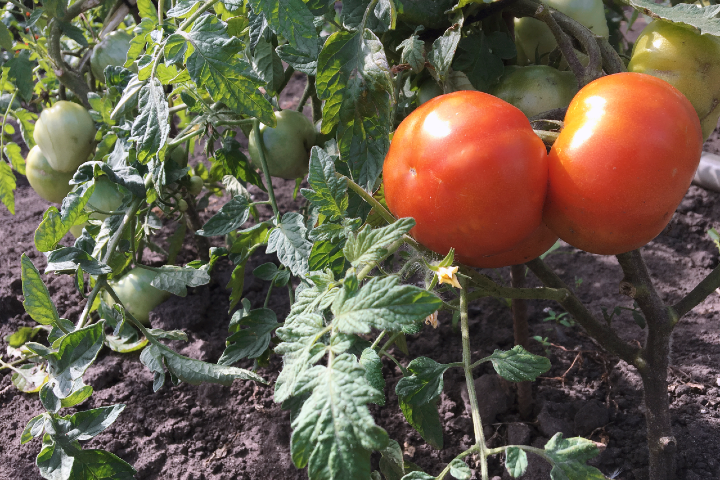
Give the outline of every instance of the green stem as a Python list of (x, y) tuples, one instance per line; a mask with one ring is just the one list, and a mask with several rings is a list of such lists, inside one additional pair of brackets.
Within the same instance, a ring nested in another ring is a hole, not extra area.
[(252, 118), (248, 119), (230, 120), (226, 120), (214, 122), (213, 126), (233, 126), (250, 125), (254, 123), (255, 119)]
[(3, 117), (2, 126), (0, 129), (0, 152), (4, 152), (4, 141), (5, 135), (4, 135), (6, 123), (13, 103), (17, 95), (17, 89), (13, 91), (13, 92), (9, 102), (5, 113)]
[[(486, 450), (485, 439), (477, 399), (475, 388), (471, 362), (471, 352), (469, 330), (469, 322), (466, 289), (464, 286), (460, 290), (460, 311), (463, 363), (469, 400), (472, 416), (476, 443), (481, 454), (481, 476), (482, 480), (488, 480), (488, 469), (485, 450)], [(464, 279), (460, 279), (461, 284), (465, 283)]]
[(273, 211), (275, 216), (279, 216), (279, 210), (277, 204), (266, 158), (263, 138), (260, 132), (259, 123), (260, 125), (259, 119), (254, 119), (253, 124), (253, 133), (255, 136), (258, 146), (258, 151), (262, 169), (267, 185), (268, 195), (271, 202)]
[(400, 369), (403, 374), (403, 376), (407, 376), (409, 372), (408, 372), (406, 368), (399, 363), (399, 362), (394, 356), (383, 349), (381, 349), (378, 353), (379, 356), (385, 356), (395, 363), (398, 368)]
[(16, 365), (37, 357), (39, 356), (33, 354), (24, 358), (19, 359), (11, 362), (4, 362), (0, 357), (0, 370), (7, 368), (11, 368)]
[(200, 127), (198, 129), (190, 132), (183, 136), (178, 137), (171, 141), (167, 144), (169, 148), (171, 148), (181, 144), (189, 139), (201, 134), (203, 131)]
[(390, 224), (394, 223), (396, 219), (385, 207), (359, 185), (351, 179), (340, 174), (337, 174), (338, 177), (343, 177), (347, 179), (348, 187), (360, 196), (368, 203)]
[[(474, 445), (454, 458), (458, 459), (462, 459), (473, 453), (478, 453), (480, 450), (478, 446)], [(449, 462), (448, 464), (443, 470), (434, 480), (442, 480), (449, 472), (451, 467)]]
[(362, 281), (377, 265), (379, 265), (386, 259), (396, 251), (405, 243), (405, 239), (400, 239), (388, 247), (387, 253), (382, 257), (375, 262), (373, 262), (365, 266), (357, 275), (358, 281)]
[(169, 114), (171, 115), (180, 111), (187, 109), (188, 107), (186, 104), (182, 103), (180, 104), (179, 104), (170, 108), (169, 110)]
[(308, 99), (311, 95), (314, 90), (314, 82), (311, 82), (311, 77), (307, 76), (306, 86), (301, 97), (298, 106), (296, 110), (302, 112), (305, 105)]
[(9, 364), (5, 362), (0, 358), (0, 369), (7, 368), (11, 369), (14, 372), (21, 376), (22, 376), (22, 371), (21, 373), (19, 369), (15, 368), (13, 364)]
[(373, 343), (370, 348), (375, 349), (381, 340), (386, 334), (386, 332), (387, 331), (383, 330)]
[(220, 0), (206, 0), (198, 9), (195, 13), (186, 19), (178, 28), (178, 30), (183, 31), (190, 26), (206, 11)]
[(265, 301), (264, 302), (263, 308), (267, 308), (268, 306), (272, 291), (273, 291), (273, 283), (271, 283), (268, 289), (268, 290)]

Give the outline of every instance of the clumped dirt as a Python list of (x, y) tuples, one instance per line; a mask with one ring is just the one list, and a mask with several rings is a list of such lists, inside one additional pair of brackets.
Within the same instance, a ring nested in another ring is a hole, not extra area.
[[(138, 479), (226, 480), (233, 479), (307, 479), (306, 471), (296, 469), (289, 456), (290, 416), (272, 401), (272, 387), (238, 381), (228, 388), (215, 385), (165, 387), (153, 394), (152, 376), (139, 362), (138, 354), (121, 355), (105, 349), (84, 378), (96, 391), (78, 410), (119, 403), (128, 405), (115, 424), (87, 443), (86, 448), (104, 448), (136, 466)], [(547, 339), (547, 347), (533, 340), (531, 351), (549, 356), (553, 368), (533, 385), (536, 404), (533, 419), (524, 423), (518, 414), (513, 387), (497, 377), (488, 365), (475, 370), (486, 434), (492, 447), (511, 442), (541, 446), (558, 430), (567, 436), (582, 435), (608, 446), (593, 463), (607, 475), (624, 480), (648, 480), (641, 382), (633, 368), (602, 351), (578, 326), (565, 327), (546, 318), (562, 309), (550, 302), (529, 302), (531, 334)], [(670, 372), (673, 427), (678, 440), (679, 480), (717, 479), (720, 475), (720, 332), (718, 328), (720, 298), (714, 294), (687, 316), (675, 331)], [(692, 186), (666, 230), (642, 251), (664, 301), (675, 303), (718, 264), (718, 250), (705, 233), (711, 227), (720, 227), (720, 195)], [(376, 420), (404, 448), (405, 458), (435, 475), (474, 439), (461, 369), (448, 370), (439, 408), (444, 430), (444, 450), (434, 450), (405, 422), (393, 391), (401, 375), (398, 367), (385, 360), (387, 406), (371, 408)], [(211, 285), (192, 289), (186, 298), (174, 297), (151, 313), (153, 327), (186, 330), (190, 341), (172, 343), (181, 354), (214, 362), (221, 356), (227, 334), (230, 263), (221, 260), (215, 268)], [(13, 216), (0, 207), (0, 339), (33, 321), (23, 311), (19, 256), (25, 252), (42, 272), (46, 258), (34, 249), (33, 232), (49, 204), (38, 198), (23, 177), (18, 178), (17, 214)], [(27, 421), (43, 409), (36, 395), (21, 394), (11, 386), (9, 371), (0, 369), (0, 479), (40, 479), (34, 460), (41, 447), (37, 439), (21, 447), (19, 437)], [(617, 289), (623, 276), (615, 258), (586, 254), (565, 245), (546, 260), (594, 311), (632, 305)], [(484, 299), (470, 305), (473, 358), (479, 358), (513, 346), (512, 322), (509, 308), (503, 301)], [(407, 340), (410, 356), (394, 351), (403, 363), (422, 355), (444, 363), (461, 360), (460, 333), (452, 328), (450, 317), (441, 315), (439, 329), (428, 328)], [(84, 304), (70, 277), (47, 275), (45, 280), (62, 316), (76, 320)], [(255, 309), (263, 305), (268, 284), (251, 276), (252, 268), (276, 258), (256, 254), (246, 271), (244, 295)], [(613, 322), (624, 339), (643, 342), (643, 332), (626, 312)], [(281, 210), (288, 211), (300, 205), (292, 199), (293, 182), (279, 182), (276, 190)], [(287, 292), (281, 290), (271, 295), (270, 306), (282, 321), (289, 309)], [(526, 479), (549, 479), (547, 465), (533, 458)], [(257, 371), (272, 384), (282, 363), (273, 356), (269, 365)], [(493, 480), (509, 478), (499, 457), (490, 460)], [(293, 97), (280, 99), (283, 107), (290, 106), (303, 87), (300, 78), (293, 79)], [(196, 259), (195, 249), (189, 238), (178, 262)], [(486, 272), (509, 284), (508, 268)], [(212, 201), (203, 218), (208, 218), (223, 202)], [(163, 258), (148, 253), (147, 262), (159, 266)], [(705, 149), (718, 151), (717, 141)], [(237, 366), (253, 368), (248, 360)], [(530, 272), (528, 282), (538, 284)]]

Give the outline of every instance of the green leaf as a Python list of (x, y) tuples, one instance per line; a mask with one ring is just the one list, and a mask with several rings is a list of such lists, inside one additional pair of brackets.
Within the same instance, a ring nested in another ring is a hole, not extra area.
[(318, 207), (320, 213), (332, 219), (345, 216), (348, 205), (347, 186), (347, 177), (337, 177), (333, 159), (321, 148), (314, 146), (311, 151), (308, 182), (313, 189), (302, 189), (301, 193), (314, 205)]
[(510, 475), (514, 478), (524, 475), (528, 466), (528, 462), (526, 452), (519, 448), (510, 446), (506, 450), (506, 467)]
[(411, 37), (400, 43), (396, 50), (402, 50), (401, 57), (401, 62), (410, 65), (414, 73), (418, 73), (423, 70), (425, 62), (425, 45), (423, 41), (419, 39), (418, 34), (413, 34)]
[[(234, 177), (236, 181), (240, 180), (257, 186), (264, 191), (267, 191), (262, 179), (254, 167), (243, 153), (239, 142), (233, 138), (224, 138), (222, 147), (215, 152), (215, 159), (223, 165), (225, 172)], [(228, 192), (234, 196), (239, 193)], [(226, 183), (224, 177), (222, 183)], [(249, 193), (245, 196), (249, 197)]]
[(47, 414), (43, 413), (43, 414), (38, 415), (29, 420), (21, 435), (21, 444), (24, 444), (37, 437), (43, 433), (45, 421)]
[(144, 349), (140, 356), (141, 362), (149, 368), (155, 375), (154, 390), (156, 391), (164, 384), (165, 368), (178, 379), (195, 386), (201, 383), (215, 383), (230, 386), (235, 379), (250, 380), (265, 384), (265, 380), (256, 374), (247, 370), (229, 366), (213, 364), (189, 358), (182, 355), (159, 343), (153, 343)]
[(262, 14), (267, 20), (269, 27), (278, 35), (288, 40), (289, 44), (300, 51), (312, 56), (317, 55), (317, 40), (318, 36), (313, 22), (314, 18), (307, 6), (302, 0), (247, 0), (255, 14)]
[(476, 89), (485, 91), (502, 76), (504, 69), (503, 59), (516, 57), (515, 45), (511, 37), (503, 32), (492, 32), (489, 36), (482, 32), (462, 38), (458, 45), (458, 53), (453, 64), (453, 69), (463, 71)]
[(75, 247), (63, 247), (50, 252), (47, 257), (48, 262), (45, 271), (46, 274), (52, 272), (60, 272), (69, 273), (74, 272), (79, 268), (91, 275), (98, 275), (107, 274), (112, 272), (112, 268), (105, 264), (95, 259), (82, 249)]
[(43, 328), (39, 326), (34, 327), (21, 327), (15, 332), (11, 334), (4, 337), (4, 341), (12, 348), (18, 348), (27, 342), (33, 339)]
[(170, 18), (184, 18), (189, 16), (197, 10), (197, 7), (199, 7), (201, 2), (198, 0), (181, 0), (176, 2), (174, 7), (167, 11), (166, 15)]
[(379, 464), (380, 471), (386, 480), (401, 480), (405, 472), (403, 454), (402, 450), (397, 441), (390, 439), (387, 446), (380, 451), (381, 457)]
[(576, 437), (568, 439), (564, 439), (562, 433), (558, 432), (551, 438), (545, 446), (545, 453), (552, 460), (553, 467), (550, 473), (551, 480), (573, 480), (577, 479), (590, 480), (606, 480), (606, 478), (597, 468), (586, 465), (585, 462), (593, 458), (599, 454), (599, 450), (594, 442), (580, 437)]
[(30, 149), (36, 145), (33, 136), (35, 123), (38, 119), (38, 115), (23, 109), (15, 109), (13, 114), (19, 122), (21, 133), (23, 140)]
[(409, 424), (417, 431), (428, 444), (437, 449), (442, 449), (443, 445), (443, 431), (437, 407), (438, 396), (429, 403), (418, 406), (414, 406), (398, 397), (399, 406)]
[(187, 43), (182, 35), (176, 33), (169, 36), (166, 41), (164, 48), (165, 63), (169, 65), (176, 64), (182, 64), (184, 61), (184, 57), (187, 50)]
[(345, 259), (343, 253), (342, 244), (334, 244), (329, 241), (318, 241), (313, 244), (308, 263), (309, 271), (321, 271), (329, 268), (335, 275), (341, 275), (345, 269)]
[(419, 471), (413, 471), (404, 476), (403, 476), (401, 480), (433, 480), (436, 478), (435, 477), (426, 473)]
[(280, 325), (274, 312), (266, 307), (246, 312), (238, 309), (233, 316), (230, 323), (231, 328), (248, 327), (236, 331), (227, 340), (227, 346), (217, 363), (223, 365), (230, 365), (244, 358), (257, 358), (267, 349), (270, 343), (272, 331)]
[(50, 297), (48, 290), (41, 278), (39, 272), (36, 268), (31, 260), (23, 253), (21, 257), (21, 274), (23, 294), (25, 298), (23, 302), (26, 311), (34, 321), (43, 325), (57, 325), (59, 321), (59, 316), (56, 308)]
[(450, 474), (454, 477), (459, 480), (468, 480), (472, 477), (472, 472), (465, 462), (460, 459), (456, 458), (450, 462)]
[(140, 15), (143, 19), (147, 18), (151, 20), (155, 23), (157, 23), (158, 19), (157, 11), (152, 1), (150, 0), (138, 0), (137, 5)]
[(377, 353), (373, 348), (366, 348), (363, 351), (359, 361), (365, 370), (365, 378), (370, 385), (377, 390), (382, 393), (382, 398), (376, 403), (381, 406), (385, 406), (385, 398), (384, 394), (385, 384), (385, 380), (382, 373), (382, 363), (381, 359)]
[(43, 366), (30, 363), (18, 366), (16, 371), (14, 371), (11, 377), (12, 384), (20, 391), (26, 393), (37, 393), (48, 379), (48, 373), (44, 370)]
[(439, 82), (444, 83), (460, 40), (464, 18), (461, 12), (456, 17), (452, 26), (447, 29), (442, 36), (437, 38), (433, 43), (430, 51), (428, 55), (428, 61), (434, 69), (433, 75)]
[(445, 372), (451, 366), (438, 363), (431, 359), (426, 357), (419, 357), (408, 363), (407, 370), (413, 375), (403, 377), (396, 386), (396, 394), (404, 399), (403, 401), (413, 406), (418, 406), (429, 403), (439, 396), (443, 388), (443, 376)]
[(335, 358), (329, 366), (315, 366), (304, 372), (298, 382), (298, 394), (310, 393), (299, 414), (292, 422), (291, 453), (293, 461), (297, 467), (302, 468), (309, 464), (308, 474), (310, 478), (321, 480), (339, 480), (368, 478), (371, 472), (370, 465), (370, 451), (384, 448), (389, 440), (386, 432), (376, 425), (366, 405), (379, 399), (380, 393), (368, 384), (364, 376), (364, 370), (355, 357), (349, 354), (344, 354)]
[(209, 237), (224, 235), (237, 229), (243, 225), (248, 219), (250, 209), (248, 200), (245, 196), (237, 195), (220, 208), (220, 210), (203, 225), (202, 229), (196, 232), (197, 235)]
[(169, 109), (162, 84), (156, 79), (152, 77), (140, 90), (139, 99), (140, 111), (132, 125), (131, 140), (138, 140), (138, 160), (145, 163), (161, 149), (167, 142), (170, 126), (168, 121)]
[(34, 238), (35, 245), (38, 250), (42, 252), (48, 252), (55, 249), (56, 245), (67, 233), (71, 227), (86, 217), (84, 209), (95, 187), (84, 186), (68, 194), (64, 200), (62, 206), (62, 213), (59, 212), (56, 207), (50, 207), (44, 214), (43, 219), (36, 230)]
[(33, 80), (33, 74), (34, 62), (30, 61), (30, 50), (22, 50), (19, 54), (11, 57), (2, 67), (9, 67), (9, 72), (7, 76), (8, 80), (16, 87), (19, 94), (26, 102), (32, 101), (33, 88), (35, 84)]
[(12, 51), (14, 43), (12, 34), (10, 32), (7, 27), (4, 23), (0, 22), (0, 47), (7, 51)]
[(293, 275), (300, 276), (308, 272), (308, 258), (311, 252), (312, 244), (306, 239), (307, 231), (302, 214), (294, 212), (288, 212), (283, 215), (280, 223), (270, 232), (266, 253), (271, 253), (276, 252), (278, 257), (282, 264), (289, 268)]
[(717, 20), (720, 13), (720, 5), (713, 5), (702, 7), (692, 4), (681, 3), (672, 7), (661, 4), (657, 4), (650, 0), (629, 0), (629, 4), (641, 12), (654, 18), (659, 18), (677, 23), (682, 23), (693, 26), (699, 29), (701, 34), (710, 34), (716, 36), (720, 36), (720, 21)]
[[(289, 64), (296, 70), (311, 76), (315, 76), (317, 71), (317, 54), (313, 55), (310, 55), (299, 50), (289, 44), (284, 44), (277, 47), (275, 51), (281, 60)], [(321, 47), (317, 48), (319, 52)]]
[(156, 274), (151, 283), (152, 286), (179, 296), (184, 297), (187, 295), (187, 287), (195, 287), (209, 283), (211, 278), (206, 269), (202, 268), (184, 267), (166, 265), (154, 270)]
[(94, 437), (112, 425), (125, 408), (124, 404), (117, 404), (117, 405), (102, 407), (79, 412), (58, 419), (58, 424), (56, 430), (56, 434), (63, 434), (70, 441), (85, 441)]
[(110, 480), (131, 480), (135, 478), (135, 469), (130, 465), (110, 452), (92, 449), (82, 450), (77, 442), (70, 442), (53, 436), (50, 444), (44, 444), (43, 448), (37, 457), (36, 463), (43, 477), (55, 480), (66, 479), (73, 480), (77, 479)]
[(59, 19), (65, 16), (68, 0), (47, 0), (43, 2), (44, 13), (52, 17), (55, 17)]
[(243, 65), (237, 55), (243, 45), (238, 38), (228, 36), (225, 24), (213, 15), (205, 15), (196, 21), (191, 30), (185, 37), (193, 46), (194, 50), (187, 61), (187, 69), (192, 79), (196, 84), (204, 87), (216, 102), (222, 102), (237, 113), (257, 117), (265, 124), (274, 128), (276, 121), (271, 104), (257, 89), (259, 85), (251, 78), (244, 74), (247, 64)]
[(539, 375), (548, 371), (551, 366), (549, 359), (539, 356), (530, 353), (521, 346), (517, 345), (508, 351), (495, 350), (493, 354), (488, 358), (492, 363), (494, 368), (498, 374), (507, 380), (514, 382), (531, 381), (535, 380)]
[(104, 332), (105, 322), (101, 321), (90, 326), (71, 332), (62, 338), (56, 350), (52, 350), (35, 343), (28, 343), (27, 347), (36, 354), (46, 359), (50, 367), (51, 381), (45, 386), (51, 388), (53, 393), (60, 399), (66, 398), (77, 390), (76, 381), (80, 379), (86, 370), (94, 361), (103, 344), (105, 336)]
[(272, 43), (260, 38), (255, 48), (252, 60), (252, 67), (259, 77), (266, 82), (266, 90), (270, 93), (276, 93), (282, 86), (284, 82), (284, 71), (281, 59), (275, 52)]
[(442, 304), (441, 300), (432, 293), (411, 285), (401, 285), (397, 277), (391, 276), (383, 278), (377, 277), (372, 279), (357, 292), (338, 306), (336, 301), (333, 310), (335, 317), (333, 321), (339, 332), (349, 334), (356, 333), (360, 334), (369, 333), (372, 327), (382, 330), (399, 331), (405, 326), (411, 325), (422, 320), (439, 309)]
[[(322, 297), (322, 295), (316, 288), (304, 290), (299, 296), (293, 308), (296, 312), (287, 318), (283, 327), (277, 329), (276, 334), (284, 342), (275, 347), (275, 352), (283, 356), (283, 368), (276, 380), (274, 398), (276, 403), (281, 403), (296, 394), (299, 376), (319, 360), (325, 352), (325, 345), (321, 343), (316, 343), (318, 334), (324, 329), (323, 317), (312, 313)], [(303, 312), (298, 307), (298, 303), (304, 304)]]
[(15, 202), (14, 191), (16, 187), (16, 180), (11, 168), (8, 164), (1, 160), (0, 161), (0, 199), (7, 208), (10, 213), (14, 215), (15, 213)]
[(58, 25), (65, 36), (71, 39), (80, 45), (84, 47), (88, 47), (88, 42), (84, 35), (83, 30), (76, 26), (71, 23), (63, 22), (58, 21)]
[(228, 309), (228, 313), (232, 311), (242, 297), (244, 285), (244, 279), (246, 263), (246, 260), (235, 266), (231, 275), (231, 278), (225, 288), (231, 290), (229, 307)]
[(83, 402), (91, 396), (93, 392), (93, 387), (88, 385), (74, 391), (71, 395), (61, 400), (61, 404), (62, 408), (70, 408), (75, 406)]
[(351, 263), (356, 268), (364, 264), (371, 264), (376, 262), (383, 258), (387, 253), (390, 246), (402, 238), (415, 224), (414, 219), (408, 217), (398, 220), (394, 223), (378, 229), (372, 229), (367, 225), (355, 235), (351, 235), (348, 240), (344, 249), (345, 256)]

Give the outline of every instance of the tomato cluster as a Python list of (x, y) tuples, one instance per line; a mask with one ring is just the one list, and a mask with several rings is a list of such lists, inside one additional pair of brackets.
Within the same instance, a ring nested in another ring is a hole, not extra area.
[[(437, 97), (420, 106), (399, 125), (384, 164), (385, 199), (392, 213), (399, 217), (414, 217), (417, 223), (412, 233), (419, 242), (442, 255), (454, 247), (458, 261), (477, 267), (495, 267), (523, 263), (544, 253), (559, 237), (573, 246), (596, 254), (619, 254), (645, 245), (664, 229), (689, 186), (699, 162), (703, 140), (699, 118), (688, 99), (667, 82), (647, 74), (623, 73), (603, 77), (585, 86), (570, 102), (564, 127), (549, 153), (521, 111), (497, 97), (479, 92), (463, 91)], [(642, 97), (627, 92), (643, 92)]]

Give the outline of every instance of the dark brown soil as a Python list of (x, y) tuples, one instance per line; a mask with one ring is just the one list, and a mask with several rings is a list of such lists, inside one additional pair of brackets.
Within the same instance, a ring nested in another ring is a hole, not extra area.
[[(84, 377), (96, 392), (79, 410), (122, 402), (128, 406), (115, 424), (87, 444), (88, 448), (105, 448), (136, 466), (138, 479), (300, 479), (308, 476), (294, 467), (289, 456), (290, 429), (289, 414), (272, 402), (272, 387), (237, 381), (232, 387), (180, 385), (152, 393), (152, 376), (140, 363), (137, 354), (121, 355), (105, 350)], [(547, 338), (553, 345), (546, 348), (533, 340), (531, 351), (549, 356), (553, 369), (533, 385), (537, 401), (534, 421), (521, 423), (511, 387), (497, 380), (489, 366), (476, 370), (488, 442), (495, 446), (510, 441), (541, 446), (557, 430), (569, 436), (584, 435), (608, 446), (594, 462), (606, 475), (625, 480), (647, 479), (647, 452), (640, 380), (633, 368), (604, 353), (578, 326), (565, 327), (547, 319), (547, 309), (562, 310), (549, 302), (530, 302), (531, 334)], [(680, 480), (720, 479), (720, 334), (718, 329), (720, 298), (714, 294), (681, 322), (674, 335), (670, 379), (674, 432), (679, 442)], [(666, 231), (642, 250), (658, 288), (666, 302), (675, 302), (718, 264), (718, 250), (705, 233), (711, 227), (720, 227), (720, 195), (692, 186)], [(407, 459), (435, 475), (458, 453), (472, 445), (472, 423), (464, 399), (462, 371), (448, 370), (439, 408), (444, 428), (444, 451), (429, 448), (401, 415), (393, 390), (401, 374), (391, 362), (385, 361), (387, 406), (372, 409), (376, 419), (403, 448)], [(191, 290), (186, 298), (174, 297), (152, 312), (153, 327), (184, 329), (190, 341), (172, 345), (184, 355), (216, 362), (223, 350), (229, 321), (227, 284), (231, 271), (229, 262), (219, 262), (211, 285)], [(23, 312), (19, 256), (25, 252), (41, 270), (46, 260), (33, 246), (33, 232), (49, 204), (38, 198), (22, 177), (18, 179), (16, 216), (0, 209), (0, 338), (33, 321)], [(40, 479), (34, 460), (41, 447), (38, 439), (23, 446), (18, 442), (26, 421), (43, 410), (36, 395), (21, 394), (11, 386), (9, 372), (1, 370), (0, 379), (0, 479)], [(631, 303), (617, 292), (622, 275), (615, 258), (587, 254), (566, 246), (546, 259), (594, 311)], [(509, 349), (513, 343), (510, 310), (502, 301), (487, 299), (471, 304), (471, 335), (474, 359), (484, 357), (496, 349)], [(428, 328), (408, 340), (410, 357), (395, 351), (403, 363), (422, 355), (447, 363), (461, 358), (460, 335), (450, 326), (450, 318), (441, 316), (441, 326), (436, 330)], [(75, 320), (84, 304), (69, 277), (49, 275), (44, 277), (61, 315)], [(263, 305), (268, 283), (253, 278), (252, 268), (275, 258), (261, 254), (253, 258), (245, 280), (245, 295), (255, 308)], [(642, 341), (644, 334), (627, 312), (613, 322), (625, 339)], [(294, 182), (278, 182), (279, 207), (284, 211), (297, 207), (291, 196)], [(270, 305), (282, 320), (290, 307), (285, 290), (273, 294)], [(525, 479), (548, 479), (547, 467), (534, 460)], [(278, 357), (272, 357), (270, 365), (257, 371), (272, 382), (281, 366)], [(500, 459), (491, 459), (491, 475), (509, 479)], [(190, 238), (178, 261), (194, 260), (196, 252)], [(302, 90), (301, 79), (295, 79), (292, 96), (282, 99), (285, 108)], [(509, 284), (508, 269), (487, 272)], [(146, 255), (148, 262), (160, 264), (160, 256)], [(222, 202), (211, 202), (206, 219)], [(238, 365), (252, 369), (252, 361)]]

